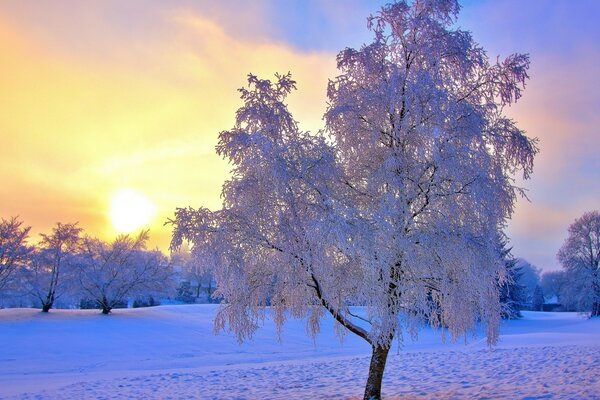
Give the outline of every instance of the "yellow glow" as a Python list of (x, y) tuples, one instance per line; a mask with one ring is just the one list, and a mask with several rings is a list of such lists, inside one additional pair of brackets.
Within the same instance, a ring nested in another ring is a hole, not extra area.
[(131, 189), (123, 189), (114, 194), (111, 200), (110, 216), (111, 222), (115, 230), (120, 233), (130, 233), (148, 225), (151, 221), (155, 213), (155, 206), (144, 196)]
[[(229, 177), (230, 166), (214, 152), (218, 133), (233, 127), (236, 109), (242, 105), (237, 88), (245, 85), (246, 74), (252, 72), (263, 78), (273, 77), (273, 73), (291, 71), (300, 89), (289, 97), (291, 110), (303, 129), (317, 130), (322, 124), (327, 78), (335, 75), (335, 55), (317, 52), (302, 52), (279, 43), (273, 44), (257, 38), (232, 36), (214, 21), (194, 12), (161, 12), (160, 24), (150, 26), (155, 35), (140, 42), (114, 40), (112, 27), (90, 10), (90, 23), (98, 30), (93, 42), (104, 49), (101, 58), (96, 52), (86, 53), (88, 42), (82, 47), (57, 39), (54, 25), (40, 27), (29, 21), (17, 21), (3, 14), (0, 0), (0, 110), (0, 147), (3, 159), (0, 165), (0, 213), (4, 217), (18, 215), (33, 228), (32, 237), (48, 232), (56, 222), (79, 222), (88, 235), (111, 241), (116, 233), (136, 230), (125, 220), (131, 216), (113, 217), (111, 204), (117, 188), (134, 189), (152, 201), (153, 213), (141, 227), (150, 229), (149, 246), (167, 250), (172, 229), (163, 225), (178, 207), (190, 206), (217, 209), (221, 207), (220, 191), (223, 181)], [(75, 30), (71, 36), (77, 42)]]

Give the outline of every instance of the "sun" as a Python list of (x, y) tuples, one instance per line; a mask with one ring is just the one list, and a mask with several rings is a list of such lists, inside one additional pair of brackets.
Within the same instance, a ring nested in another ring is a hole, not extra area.
[(113, 227), (117, 232), (127, 234), (146, 226), (150, 223), (155, 213), (155, 206), (143, 195), (131, 189), (121, 189), (114, 194), (111, 199), (110, 210), (110, 219)]

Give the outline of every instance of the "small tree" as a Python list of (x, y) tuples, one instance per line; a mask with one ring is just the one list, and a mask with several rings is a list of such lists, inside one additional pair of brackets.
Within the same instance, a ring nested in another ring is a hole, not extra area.
[(25, 265), (32, 248), (27, 245), (27, 239), (31, 228), (23, 226), (23, 222), (16, 217), (8, 219), (1, 218), (0, 223), (0, 293), (7, 288), (16, 271)]
[(538, 286), (540, 282), (540, 269), (530, 263), (526, 260), (518, 257), (515, 261), (515, 267), (518, 271), (516, 283), (521, 287), (522, 299), (525, 309), (532, 309), (533, 296), (536, 286)]
[(109, 314), (116, 305), (125, 302), (129, 296), (136, 296), (157, 294), (170, 289), (172, 275), (169, 263), (164, 255), (158, 251), (146, 251), (145, 246), (148, 239), (148, 231), (143, 231), (138, 236), (133, 238), (128, 235), (119, 236), (115, 241), (109, 244), (98, 239), (87, 237), (83, 239), (83, 248), (79, 263), (79, 280), (81, 289), (85, 297), (93, 300), (102, 310), (102, 314)]
[(569, 274), (570, 278), (582, 283), (579, 286), (580, 294), (583, 296), (585, 305), (591, 310), (591, 316), (600, 316), (600, 270), (599, 266), (600, 260), (600, 212), (595, 211), (585, 213), (572, 224), (568, 230), (569, 235), (557, 255), (558, 260)]
[(190, 283), (188, 280), (182, 281), (177, 289), (176, 300), (181, 301), (185, 303), (194, 303), (197, 297), (195, 296)]
[[(517, 101), (527, 76), (528, 56), (515, 54), (498, 63), (490, 63), (483, 49), (475, 43), (468, 32), (451, 29), (460, 7), (454, 0), (416, 0), (410, 5), (404, 0), (388, 5), (368, 21), (375, 35), (373, 42), (358, 49), (345, 49), (337, 57), (340, 74), (328, 86), (329, 107), (324, 117), (329, 138), (301, 131), (285, 105), (285, 98), (296, 86), (290, 75), (278, 75), (275, 83), (249, 75), (249, 88), (240, 90), (244, 105), (237, 111), (234, 129), (220, 133), (217, 152), (232, 164), (232, 178), (223, 185), (223, 208), (215, 212), (205, 209), (177, 209), (172, 247), (176, 248), (186, 239), (216, 267), (217, 293), (226, 299), (215, 321), (217, 330), (229, 326), (241, 341), (250, 336), (259, 325), (267, 305), (271, 304), (278, 327), (289, 317), (307, 317), (309, 332), (317, 334), (321, 317), (328, 312), (340, 326), (340, 335), (350, 331), (365, 340), (373, 348), (364, 399), (380, 399), (384, 368), (392, 341), (407, 332), (414, 333), (425, 317), (432, 326), (446, 326), (454, 339), (474, 328), (479, 319), (488, 323), (488, 342), (495, 342), (500, 315), (499, 286), (506, 278), (506, 268), (496, 245), (520, 190), (512, 184), (511, 175), (522, 170), (526, 179), (532, 170), (535, 144), (502, 113), (503, 107)], [(366, 305), (364, 314), (354, 313), (349, 304)]]
[(506, 280), (500, 284), (500, 301), (502, 305), (502, 319), (516, 319), (521, 317), (520, 309), (523, 307), (523, 288), (518, 282), (520, 275), (520, 271), (517, 265), (517, 261), (510, 253), (511, 249), (506, 247), (506, 243), (502, 243), (501, 250), (501, 256), (504, 260), (507, 273)]
[(32, 254), (31, 261), (28, 267), (27, 281), (31, 295), (40, 302), (43, 312), (48, 312), (53, 306), (55, 301), (74, 286), (74, 262), (80, 247), (82, 229), (78, 227), (77, 223), (57, 224), (50, 235), (42, 234), (42, 239), (38, 245), (36, 251)]
[(536, 285), (534, 289), (533, 294), (531, 309), (534, 311), (543, 311), (545, 301), (543, 289), (538, 285)]
[(555, 297), (559, 298), (563, 286), (564, 286), (566, 278), (564, 271), (552, 271), (548, 272), (544, 272), (541, 276), (540, 282), (540, 286), (545, 294), (550, 297), (556, 296)]
[[(204, 288), (206, 288), (206, 296), (209, 303), (212, 299), (213, 289), (212, 285), (213, 281), (213, 276), (212, 272), (214, 267), (209, 261), (211, 258), (206, 259), (204, 252), (192, 252), (187, 247), (171, 253), (171, 262), (175, 265), (181, 268), (180, 275), (187, 283), (187, 287), (183, 281), (180, 289), (191, 292), (194, 300), (199, 299)], [(186, 303), (191, 301), (184, 300)]]

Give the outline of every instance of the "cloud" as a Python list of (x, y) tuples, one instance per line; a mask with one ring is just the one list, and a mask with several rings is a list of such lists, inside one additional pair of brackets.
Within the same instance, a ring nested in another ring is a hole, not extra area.
[[(267, 42), (264, 37), (244, 38), (232, 34), (214, 21), (183, 7), (167, 10), (160, 6), (147, 14), (153, 16), (147, 21), (137, 22), (137, 28), (155, 32), (139, 41), (140, 32), (120, 42), (109, 32), (107, 40), (84, 33), (85, 45), (76, 41), (78, 26), (65, 26), (66, 32), (55, 33), (56, 26), (31, 28), (26, 22), (0, 15), (0, 53), (3, 57), (3, 73), (0, 77), (0, 104), (4, 112), (0, 115), (0, 145), (4, 150), (0, 173), (0, 208), (3, 214), (20, 216), (39, 231), (47, 231), (54, 222), (79, 220), (90, 233), (108, 238), (115, 233), (108, 224), (109, 196), (121, 187), (130, 187), (143, 193), (158, 206), (158, 215), (151, 228), (154, 244), (164, 247), (168, 242), (169, 230), (161, 225), (177, 206), (196, 206), (220, 207), (220, 186), (228, 174), (228, 166), (213, 153), (218, 132), (232, 127), (235, 110), (241, 105), (236, 89), (244, 84), (249, 71), (269, 78), (275, 72), (292, 72), (300, 90), (290, 96), (290, 107), (304, 129), (318, 129), (322, 123), (327, 79), (335, 73), (335, 56), (322, 52), (302, 52), (284, 44)], [(110, 31), (112, 19), (92, 18), (93, 13), (83, 10), (96, 34)], [(93, 48), (98, 42), (99, 54), (80, 50), (86, 46)], [(58, 39), (66, 35), (75, 35), (67, 44)], [(102, 6), (105, 17), (110, 7)], [(145, 26), (148, 21), (158, 25)]]
[(539, 138), (540, 152), (536, 159), (533, 177), (529, 182), (516, 181), (527, 188), (531, 204), (523, 200), (519, 201), (509, 228), (515, 254), (543, 268), (550, 269), (560, 268), (555, 256), (564, 239), (569, 224), (584, 212), (600, 208), (600, 186), (593, 183), (600, 181), (600, 162), (597, 154), (600, 120), (600, 81), (597, 71), (600, 60), (600, 32), (593, 17), (599, 10), (597, 2), (582, 2), (575, 5), (570, 2), (558, 1), (550, 3), (541, 1), (521, 2), (488, 2), (468, 3), (462, 20), (493, 57), (497, 54), (506, 55), (516, 51), (529, 53), (532, 61), (531, 75), (522, 100), (506, 110), (530, 136)]
[(597, 155), (599, 137), (600, 115), (596, 111), (600, 106), (600, 81), (597, 74), (597, 66), (600, 62), (600, 48), (583, 46), (569, 51), (576, 55), (570, 58), (550, 53), (540, 53), (532, 61), (531, 81), (526, 89), (523, 100), (508, 112), (528, 134), (539, 138), (540, 152), (536, 159), (533, 177), (529, 182), (518, 182), (528, 188), (531, 202), (519, 201), (509, 231), (515, 245), (516, 254), (543, 268), (555, 269), (559, 267), (555, 255), (564, 240), (567, 228), (572, 221), (586, 211), (600, 208), (600, 186), (593, 184), (600, 180), (600, 162)]
[[(235, 110), (241, 105), (236, 89), (244, 85), (247, 72), (269, 77), (275, 72), (292, 72), (300, 89), (289, 97), (290, 108), (303, 129), (316, 130), (322, 125), (327, 79), (335, 75), (335, 52), (345, 45), (357, 46), (368, 37), (364, 18), (378, 6), (359, 0), (349, 3), (312, 0), (306, 8), (303, 1), (178, 1), (146, 0), (87, 2), (22, 0), (0, 2), (0, 56), (3, 62), (0, 77), (0, 183), (0, 211), (3, 217), (18, 214), (39, 231), (47, 231), (53, 223), (80, 220), (87, 231), (107, 237), (113, 234), (107, 219), (109, 196), (123, 186), (141, 191), (158, 205), (158, 215), (152, 227), (153, 243), (165, 247), (170, 231), (161, 225), (177, 206), (220, 206), (220, 185), (228, 175), (228, 166), (213, 153), (219, 131), (232, 127)], [(600, 79), (596, 71), (600, 61), (600, 31), (595, 20), (600, 2), (534, 1), (466, 1), (459, 23), (472, 31), (492, 57), (518, 51), (532, 54), (531, 78), (522, 100), (507, 111), (530, 135), (540, 138), (540, 150), (532, 180), (524, 183), (533, 202), (519, 201), (509, 228), (516, 254), (543, 268), (557, 268), (554, 256), (570, 223), (584, 211), (600, 208), (600, 162), (597, 154), (600, 120)]]

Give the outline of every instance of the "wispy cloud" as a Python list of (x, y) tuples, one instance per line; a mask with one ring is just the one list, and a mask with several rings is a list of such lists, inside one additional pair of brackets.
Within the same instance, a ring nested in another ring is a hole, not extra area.
[[(367, 37), (364, 17), (385, 2), (312, 0), (208, 1), (180, 0), (172, 3), (158, 0), (57, 1), (10, 0), (0, 2), (0, 53), (2, 69), (0, 76), (0, 146), (2, 157), (0, 168), (0, 211), (5, 216), (18, 214), (39, 231), (46, 231), (54, 222), (79, 220), (92, 233), (111, 235), (107, 219), (108, 196), (121, 187), (133, 187), (148, 196), (159, 208), (153, 227), (154, 244), (166, 245), (169, 233), (161, 224), (177, 206), (220, 206), (219, 191), (229, 167), (213, 153), (219, 131), (232, 127), (234, 114), (240, 103), (236, 89), (244, 84), (248, 72), (269, 77), (275, 72), (292, 72), (300, 89), (290, 97), (290, 107), (304, 129), (316, 130), (322, 125), (327, 79), (335, 75), (335, 52), (345, 46), (357, 46)], [(600, 7), (599, 1), (466, 1), (458, 24), (471, 30), (492, 57), (513, 52), (530, 52), (532, 60), (531, 78), (522, 101), (508, 110), (522, 128), (540, 139), (540, 152), (532, 180), (525, 183), (531, 203), (520, 201), (509, 229), (516, 254), (543, 268), (556, 268), (555, 254), (565, 236), (567, 225), (585, 210), (600, 209), (600, 159), (597, 155), (600, 120), (600, 75), (600, 29), (597, 24)]]
[(532, 62), (531, 77), (522, 100), (507, 111), (528, 134), (539, 138), (540, 153), (536, 159), (532, 180), (524, 183), (532, 203), (524, 201), (519, 202), (509, 230), (516, 254), (545, 269), (559, 268), (555, 256), (565, 237), (569, 224), (586, 210), (600, 209), (600, 186), (594, 183), (600, 180), (600, 158), (597, 154), (600, 137), (600, 113), (600, 77), (597, 71), (600, 64), (600, 30), (596, 21), (600, 11), (600, 2), (583, 0), (578, 2), (533, 0), (525, 2), (509, 0), (500, 2), (495, 1), (467, 2), (461, 21), (488, 50), (491, 56), (508, 54), (516, 51), (530, 53)]
[[(57, 31), (54, 25), (32, 29), (26, 22), (12, 21), (5, 15), (0, 16), (0, 51), (5, 60), (0, 85), (0, 101), (4, 112), (0, 115), (1, 145), (5, 152), (0, 171), (0, 180), (11, 183), (0, 189), (0, 209), (9, 215), (19, 214), (39, 231), (48, 229), (53, 222), (79, 220), (91, 232), (106, 235), (113, 234), (107, 227), (108, 196), (120, 187), (133, 187), (145, 193), (158, 207), (158, 214), (153, 226), (155, 244), (165, 245), (168, 241), (168, 231), (161, 225), (177, 206), (200, 205), (218, 208), (220, 187), (228, 172), (228, 166), (213, 153), (218, 132), (232, 127), (235, 110), (240, 104), (236, 89), (245, 84), (246, 74), (250, 72), (269, 77), (275, 72), (293, 72), (301, 90), (290, 97), (291, 107), (305, 128), (315, 129), (320, 126), (325, 104), (326, 79), (334, 72), (334, 56), (325, 53), (303, 52), (281, 43), (269, 43), (258, 35), (249, 38), (236, 36), (212, 20), (180, 7), (172, 10), (159, 7), (149, 12), (148, 27), (139, 21), (135, 29), (149, 30), (148, 41), (139, 41), (140, 31), (120, 42), (109, 34), (111, 47), (100, 46), (103, 57), (95, 56), (90, 49), (82, 50), (82, 44), (57, 40), (66, 33)], [(95, 32), (109, 32), (113, 21), (104, 9), (104, 17), (90, 20)], [(70, 35), (77, 36), (79, 26), (65, 26)], [(89, 11), (87, 3), (82, 3), (84, 19)], [(100, 38), (88, 43), (91, 48), (104, 39)], [(78, 7), (70, 10), (77, 15)], [(44, 212), (37, 210), (43, 204)]]

